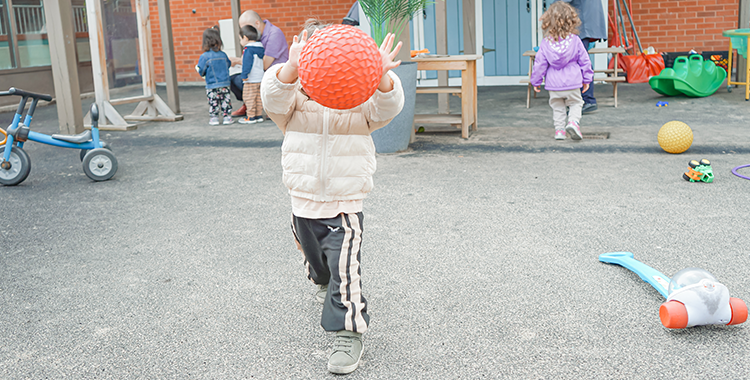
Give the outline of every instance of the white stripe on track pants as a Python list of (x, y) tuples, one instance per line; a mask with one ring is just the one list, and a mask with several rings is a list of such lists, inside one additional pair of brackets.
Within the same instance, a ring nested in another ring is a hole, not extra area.
[(292, 227), (295, 237), (300, 244), (305, 258), (305, 266), (308, 277), (315, 284), (329, 284), (322, 312), (321, 325), (326, 331), (336, 331), (345, 330), (362, 333), (367, 329), (369, 322), (366, 300), (362, 294), (360, 261), (363, 212), (353, 214), (341, 214), (331, 219), (309, 219), (293, 216)]

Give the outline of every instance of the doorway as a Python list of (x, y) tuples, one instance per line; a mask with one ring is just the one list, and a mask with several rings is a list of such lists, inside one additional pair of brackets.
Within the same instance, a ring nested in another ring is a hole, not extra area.
[[(475, 4), (476, 36), (476, 52), (481, 52), (483, 59), (477, 61), (477, 85), (527, 85), (519, 81), (528, 78), (529, 57), (524, 57), (523, 53), (538, 45), (543, 34), (538, 20), (554, 0), (477, 0)], [(422, 14), (418, 14), (411, 22), (412, 32), (412, 50), (429, 49), (431, 55), (436, 53), (436, 36), (435, 7), (432, 3)], [(461, 0), (446, 0), (447, 14), (447, 54), (463, 54), (463, 12)], [(436, 71), (419, 73), (419, 85), (432, 86), (436, 85)], [(609, 58), (600, 54), (591, 57), (595, 69), (605, 69)], [(450, 72), (449, 77), (450, 85), (460, 85), (460, 72)], [(599, 41), (595, 47), (607, 47), (607, 41)], [(607, 0), (600, 0), (606, 15), (607, 9)], [(597, 77), (604, 75), (598, 72)]]

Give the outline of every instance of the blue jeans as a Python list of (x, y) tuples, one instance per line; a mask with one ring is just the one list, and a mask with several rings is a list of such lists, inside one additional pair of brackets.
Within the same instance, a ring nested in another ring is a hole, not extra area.
[(243, 101), (243, 82), (239, 73), (234, 75), (230, 76), (230, 89), (231, 91), (239, 101)]
[[(582, 97), (584, 101), (585, 104), (597, 104), (596, 100), (594, 96), (594, 85), (593, 80), (590, 84), (589, 88), (586, 92), (582, 92)], [(582, 41), (587, 51), (589, 50), (589, 45), (591, 41), (592, 43), (591, 39), (587, 38), (583, 38)], [(593, 61), (592, 63), (592, 70), (593, 68)]]

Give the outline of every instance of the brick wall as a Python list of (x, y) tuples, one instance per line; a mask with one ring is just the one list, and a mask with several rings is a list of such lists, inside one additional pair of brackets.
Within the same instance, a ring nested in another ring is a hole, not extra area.
[[(636, 28), (643, 50), (652, 45), (659, 52), (673, 52), (695, 50), (699, 52), (706, 51), (727, 50), (729, 41), (720, 34), (725, 30), (738, 28), (739, 10), (739, 0), (630, 0), (632, 4), (631, 11)], [(629, 19), (623, 6), (622, 13), (628, 33), (628, 39), (634, 44)], [(615, 12), (610, 1), (610, 16), (615, 23)], [(610, 46), (615, 41), (610, 39)], [(610, 38), (612, 34), (610, 29)]]
[[(219, 19), (228, 19), (232, 17), (230, 1), (226, 0), (170, 0), (177, 78), (179, 82), (199, 82), (204, 80), (196, 72), (194, 68), (201, 53), (202, 34), (205, 29), (217, 24)], [(355, 0), (265, 0), (257, 1), (241, 0), (241, 10), (252, 9), (281, 29), (290, 44), (294, 34), (298, 34), (307, 18), (315, 17), (325, 22), (340, 23)], [(156, 81), (164, 82), (164, 72), (157, 0), (149, 0), (152, 32), (152, 39), (155, 61)]]

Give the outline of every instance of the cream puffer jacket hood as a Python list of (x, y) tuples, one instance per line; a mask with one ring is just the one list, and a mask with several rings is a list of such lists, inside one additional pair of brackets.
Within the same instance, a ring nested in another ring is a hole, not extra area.
[(292, 196), (323, 202), (364, 199), (374, 186), (372, 176), (376, 170), (375, 148), (370, 133), (388, 124), (403, 108), (404, 101), (403, 90), (399, 78), (391, 72), (387, 73), (393, 82), (393, 90), (385, 93), (378, 90), (364, 104), (348, 110), (338, 110), (325, 107), (310, 99), (302, 89), (300, 82), (285, 84), (278, 80), (277, 73), (283, 64), (278, 64), (267, 70), (261, 83), (261, 96), (264, 107), (268, 115), (284, 133), (282, 148), (283, 181)]

